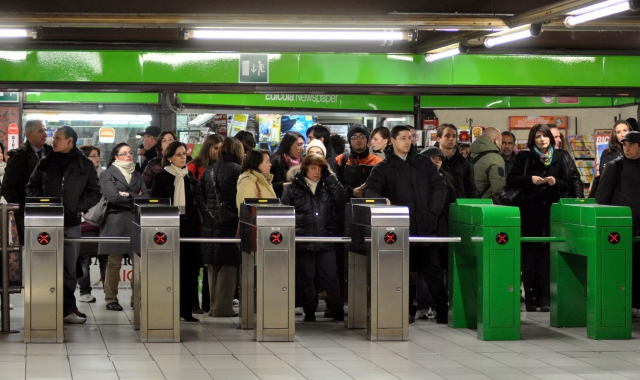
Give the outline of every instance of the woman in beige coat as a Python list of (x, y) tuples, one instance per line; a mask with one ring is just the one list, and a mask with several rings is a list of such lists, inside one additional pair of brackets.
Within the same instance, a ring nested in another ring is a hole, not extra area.
[(236, 201), (238, 211), (245, 198), (277, 198), (271, 183), (273, 176), (270, 172), (271, 165), (269, 152), (265, 150), (250, 150), (246, 155), (242, 164), (242, 173), (238, 179)]

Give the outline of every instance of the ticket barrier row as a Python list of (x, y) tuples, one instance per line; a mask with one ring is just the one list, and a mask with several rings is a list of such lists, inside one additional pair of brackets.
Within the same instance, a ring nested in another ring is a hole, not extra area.
[(456, 328), (477, 328), (477, 338), (484, 340), (520, 340), (520, 301), (521, 243), (550, 243), (551, 299), (550, 321), (553, 327), (587, 327), (587, 337), (594, 339), (631, 339), (631, 268), (633, 235), (630, 208), (598, 205), (591, 199), (562, 199), (551, 207), (551, 237), (522, 237), (520, 233), (520, 217), (518, 208), (493, 205), (490, 200), (460, 199), (450, 207), (450, 235), (462, 237), (461, 244), (450, 244), (448, 277), (449, 303), (449, 326)]
[[(350, 242), (351, 238), (327, 238), (295, 237), (295, 215), (293, 207), (279, 204), (279, 200), (247, 199), (241, 208), (240, 239), (179, 238), (179, 209), (170, 206), (168, 200), (137, 200), (133, 221), (141, 233), (135, 237), (134, 246), (141, 246), (140, 255), (134, 255), (133, 298), (141, 302), (134, 302), (134, 327), (140, 330), (141, 342), (180, 342), (179, 297), (179, 241), (241, 243), (242, 257), (240, 328), (255, 329), (256, 341), (293, 341), (295, 337), (295, 241)], [(360, 251), (358, 259), (367, 258), (368, 265), (352, 272), (360, 279), (366, 279), (366, 286), (359, 286), (351, 298), (361, 306), (352, 308), (360, 320), (355, 324), (346, 324), (351, 328), (367, 328), (371, 340), (407, 340), (408, 334), (408, 289), (408, 233), (409, 221), (407, 208), (388, 206), (378, 201), (371, 200), (368, 204), (353, 205), (353, 229), (358, 238), (354, 239), (354, 250)], [(64, 238), (62, 199), (30, 199), (25, 209), (25, 259), (26, 279), (25, 302), (25, 342), (63, 342), (62, 308), (63, 270), (63, 241), (119, 241), (123, 238)], [(370, 254), (362, 250), (363, 246), (371, 247)]]

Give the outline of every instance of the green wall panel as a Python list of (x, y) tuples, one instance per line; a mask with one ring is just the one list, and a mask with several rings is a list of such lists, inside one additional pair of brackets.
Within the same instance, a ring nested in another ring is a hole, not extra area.
[(34, 92), (26, 94), (26, 103), (52, 102), (65, 103), (65, 102), (82, 103), (149, 103), (156, 104), (160, 101), (157, 93), (101, 93), (79, 92)]
[(603, 57), (593, 56), (589, 57), (573, 56), (541, 56), (519, 55), (459, 55), (452, 58), (456, 61), (453, 68), (453, 85), (531, 86), (603, 86), (603, 79), (602, 71), (603, 63)]
[(512, 108), (572, 108), (595, 107), (612, 107), (612, 98), (608, 97), (578, 97), (578, 103), (560, 103), (558, 98), (556, 97), (552, 104), (548, 104), (543, 102), (541, 97), (510, 97), (511, 99), (510, 104)]
[(452, 61), (444, 60), (430, 65), (424, 60), (422, 55), (362, 54), (334, 53), (319, 54), (315, 53), (300, 54), (300, 84), (313, 84), (317, 83), (332, 84), (377, 85), (446, 85), (451, 84)]
[(421, 96), (421, 107), (424, 108), (501, 108), (509, 108), (510, 97), (506, 96)]
[[(640, 57), (606, 56), (541, 56), (519, 55), (460, 55), (429, 64), (419, 55), (332, 53), (284, 53), (269, 55), (270, 84), (320, 84), (425, 86), (434, 85), (592, 87), (610, 86), (619, 87), (640, 87)], [(62, 50), (22, 51), (0, 51), (0, 82), (74, 82), (127, 83), (161, 83), (238, 84), (238, 53), (131, 51), (66, 51)]]
[(609, 86), (634, 87), (640, 86), (640, 57), (634, 56), (606, 56), (604, 59), (604, 85)]
[(180, 101), (186, 105), (204, 105), (227, 106), (288, 108), (309, 109), (353, 110), (366, 111), (382, 111), (413, 112), (413, 96), (360, 95), (323, 95), (291, 94), (180, 94)]

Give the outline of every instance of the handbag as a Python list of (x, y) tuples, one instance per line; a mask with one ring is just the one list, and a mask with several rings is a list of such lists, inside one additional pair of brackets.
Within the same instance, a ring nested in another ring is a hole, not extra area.
[(201, 194), (198, 190), (198, 182), (193, 178), (189, 176), (189, 183), (191, 191), (194, 197), (194, 204), (197, 211), (201, 226), (202, 225), (213, 225), (215, 219), (212, 211), (208, 208), (206, 204), (203, 200)]
[[(520, 187), (516, 187), (504, 186), (499, 193), (499, 204), (506, 206), (519, 206), (521, 202), (525, 192), (524, 188)], [(528, 164), (530, 159), (527, 157), (525, 164), (523, 175), (526, 175)]]
[(98, 203), (88, 210), (84, 217), (84, 220), (89, 223), (98, 226), (103, 226), (109, 203), (108, 199), (103, 196)]

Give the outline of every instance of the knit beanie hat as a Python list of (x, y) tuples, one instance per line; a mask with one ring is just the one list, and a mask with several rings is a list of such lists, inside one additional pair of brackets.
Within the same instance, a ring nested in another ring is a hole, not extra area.
[(444, 159), (444, 155), (442, 151), (442, 150), (437, 147), (433, 146), (429, 146), (420, 152), (420, 154), (422, 154), (428, 157), (437, 156), (438, 156)]
[(347, 134), (347, 138), (350, 145), (351, 145), (351, 136), (355, 134), (356, 133), (360, 133), (366, 136), (367, 142), (368, 144), (370, 136), (370, 135), (368, 130), (361, 124), (356, 123), (352, 125)]
[(326, 148), (322, 141), (318, 139), (314, 139), (308, 144), (305, 150), (305, 157), (308, 153), (309, 148), (314, 147), (318, 147), (322, 150), (325, 157), (326, 157), (327, 151), (326, 153)]

